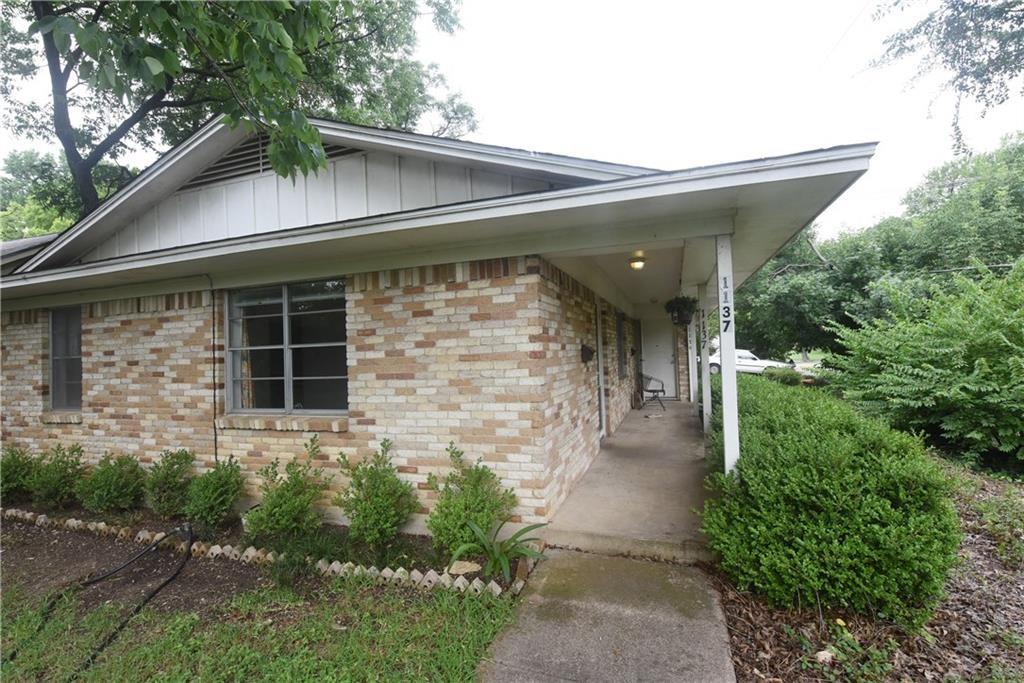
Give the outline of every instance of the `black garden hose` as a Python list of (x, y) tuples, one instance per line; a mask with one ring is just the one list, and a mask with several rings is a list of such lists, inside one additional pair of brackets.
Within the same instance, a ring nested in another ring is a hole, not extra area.
[[(177, 578), (191, 556), (191, 550), (194, 540), (193, 530), (188, 522), (181, 527), (174, 528), (158, 541), (153, 541), (144, 549), (120, 565), (94, 578), (87, 578), (62, 590), (51, 597), (41, 612), (41, 620), (32, 636), (38, 635), (49, 619), (58, 601), (66, 596), (102, 581), (120, 572), (156, 550), (157, 546), (173, 536), (183, 536), (186, 545), (183, 558), (172, 574), (147, 594), (143, 600), (134, 607), (122, 621), (91, 653), (87, 660), (66, 679), (69, 681), (74, 680), (91, 667), (100, 653), (116, 639), (127, 625), (142, 609), (154, 597), (165, 587)], [(3, 660), (4, 665), (13, 661), (18, 652), (15, 648)]]

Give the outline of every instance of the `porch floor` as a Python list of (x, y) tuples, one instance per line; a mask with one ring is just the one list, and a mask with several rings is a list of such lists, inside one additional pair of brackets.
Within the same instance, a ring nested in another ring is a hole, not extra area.
[(694, 404), (682, 401), (665, 401), (665, 412), (656, 403), (643, 410), (632, 410), (612, 435), (603, 440), (599, 455), (555, 514), (544, 535), (548, 545), (607, 555), (642, 557), (688, 563), (708, 559), (699, 518), (694, 510), (702, 508), (706, 495), (703, 482), (707, 473), (702, 432)]

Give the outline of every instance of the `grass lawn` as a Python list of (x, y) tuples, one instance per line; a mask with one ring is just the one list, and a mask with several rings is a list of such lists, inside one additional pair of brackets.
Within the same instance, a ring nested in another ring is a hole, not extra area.
[[(446, 591), (420, 592), (410, 588), (382, 587), (367, 581), (341, 580), (300, 590), (266, 587), (243, 593), (204, 614), (146, 608), (83, 676), (84, 680), (111, 681), (184, 680), (471, 680), (489, 642), (512, 617), (512, 602), (508, 598), (470, 597)], [(5, 658), (16, 647), (16, 658), (0, 670), (3, 681), (64, 680), (87, 659), (90, 651), (118, 624), (127, 607), (116, 603), (86, 608), (74, 598), (61, 602), (39, 634), (41, 600), (30, 598), (18, 585), (5, 581), (2, 597), (2, 647)]]

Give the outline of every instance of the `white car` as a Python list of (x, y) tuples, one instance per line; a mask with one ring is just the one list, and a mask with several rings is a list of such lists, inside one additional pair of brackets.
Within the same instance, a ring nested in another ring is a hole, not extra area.
[[(760, 359), (748, 350), (736, 349), (736, 368), (737, 372), (760, 374), (767, 368), (771, 367), (786, 368), (794, 369), (794, 364), (791, 362), (784, 362)], [(718, 374), (721, 369), (721, 362), (719, 353), (717, 352), (709, 357), (709, 370), (711, 374)]]

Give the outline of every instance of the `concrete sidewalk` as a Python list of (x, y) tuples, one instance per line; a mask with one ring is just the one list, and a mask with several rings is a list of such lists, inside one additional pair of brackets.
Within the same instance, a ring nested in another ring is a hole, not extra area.
[(517, 620), (494, 641), (479, 672), (482, 680), (494, 682), (551, 681), (665, 681), (711, 683), (735, 681), (725, 620), (716, 592), (698, 568), (553, 549), (535, 571), (520, 604)]

